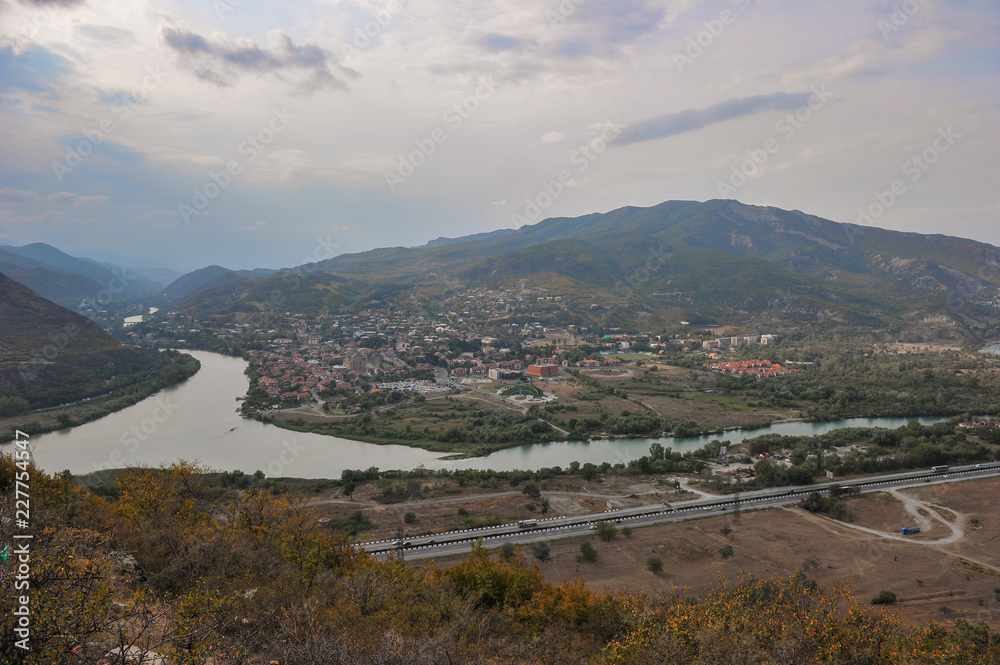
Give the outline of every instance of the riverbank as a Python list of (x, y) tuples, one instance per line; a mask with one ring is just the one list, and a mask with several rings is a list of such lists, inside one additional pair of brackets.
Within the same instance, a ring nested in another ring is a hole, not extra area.
[(33, 436), (67, 429), (99, 420), (113, 413), (124, 410), (165, 389), (185, 382), (200, 370), (202, 364), (189, 354), (176, 353), (170, 366), (153, 377), (97, 397), (77, 401), (73, 403), (44, 409), (24, 414), (0, 418), (0, 444), (14, 440), (14, 431), (19, 430)]

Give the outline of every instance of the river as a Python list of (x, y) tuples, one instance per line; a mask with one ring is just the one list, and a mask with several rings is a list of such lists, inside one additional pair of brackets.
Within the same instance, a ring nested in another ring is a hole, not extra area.
[[(567, 467), (571, 461), (599, 463), (627, 462), (647, 454), (652, 441), (681, 452), (695, 449), (716, 438), (737, 442), (761, 434), (814, 435), (845, 427), (896, 427), (906, 424), (908, 418), (860, 418), (824, 423), (783, 423), (756, 430), (734, 431), (720, 435), (675, 439), (625, 439), (532, 444), (501, 450), (484, 457), (445, 461), (439, 453), (397, 445), (378, 445), (307, 433), (290, 432), (269, 424), (243, 419), (236, 410), (248, 386), (244, 360), (209, 352), (187, 351), (203, 364), (199, 372), (183, 383), (164, 390), (128, 408), (79, 427), (32, 437), (35, 463), (49, 473), (66, 469), (75, 474), (130, 465), (156, 466), (181, 460), (194, 461), (217, 470), (264, 471), (269, 477), (338, 478), (344, 469), (364, 469), (374, 466), (384, 469), (411, 469), (421, 465), (431, 469), (488, 468), (499, 470), (532, 470), (556, 466)], [(943, 418), (918, 418), (925, 425)]]

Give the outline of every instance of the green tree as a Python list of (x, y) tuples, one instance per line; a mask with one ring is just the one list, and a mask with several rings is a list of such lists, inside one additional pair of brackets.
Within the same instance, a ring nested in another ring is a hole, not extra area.
[(730, 545), (726, 545), (719, 549), (719, 553), (722, 559), (725, 560), (734, 556), (734, 548)]
[(618, 531), (617, 527), (612, 522), (604, 520), (602, 520), (595, 523), (596, 528), (595, 533), (605, 542), (612, 540), (617, 535)]
[(647, 559), (647, 569), (651, 572), (655, 574), (659, 574), (663, 569), (663, 562), (661, 558), (656, 556), (652, 556)]
[(592, 563), (596, 562), (598, 558), (598, 552), (589, 541), (584, 541), (580, 547), (580, 553), (578, 560), (583, 562)]

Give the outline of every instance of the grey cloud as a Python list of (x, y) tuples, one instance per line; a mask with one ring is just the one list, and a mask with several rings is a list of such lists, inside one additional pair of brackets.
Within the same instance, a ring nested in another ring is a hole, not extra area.
[(479, 46), (489, 51), (504, 51), (521, 50), (528, 46), (536, 44), (531, 40), (527, 40), (516, 37), (490, 32), (479, 36), (476, 40)]
[(86, 0), (20, 0), (21, 4), (26, 5), (44, 7), (70, 7), (85, 4)]
[(338, 63), (335, 55), (314, 43), (295, 44), (290, 35), (280, 30), (269, 32), (269, 43), (265, 46), (246, 38), (231, 40), (224, 34), (216, 33), (206, 37), (182, 28), (162, 26), (159, 32), (160, 40), (200, 79), (221, 87), (233, 85), (243, 73), (272, 76), (288, 81), (288, 72), (300, 72), (306, 75), (292, 82), (299, 92), (310, 93), (323, 88), (346, 89), (346, 79), (358, 76), (357, 72)]
[(732, 99), (701, 109), (690, 109), (675, 113), (632, 123), (623, 131), (616, 143), (621, 145), (663, 138), (696, 130), (710, 125), (767, 110), (792, 110), (807, 103), (811, 93), (776, 93), (774, 94)]
[(581, 5), (573, 18), (599, 27), (603, 34), (605, 43), (631, 43), (636, 37), (657, 30), (660, 21), (667, 11), (663, 8), (656, 6), (647, 0), (617, 0), (611, 3), (586, 2)]

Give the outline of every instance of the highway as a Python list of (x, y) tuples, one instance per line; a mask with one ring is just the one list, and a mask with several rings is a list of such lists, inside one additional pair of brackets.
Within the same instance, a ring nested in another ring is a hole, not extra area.
[[(401, 553), (408, 560), (469, 553), (469, 544), (482, 537), (484, 547), (495, 548), (508, 542), (522, 546), (534, 542), (581, 536), (591, 533), (596, 522), (604, 520), (614, 522), (619, 526), (636, 527), (724, 514), (733, 510), (736, 504), (731, 494), (714, 500), (700, 499), (672, 504), (648, 505), (593, 514), (537, 519), (537, 525), (521, 529), (516, 523), (426, 535), (408, 537), (401, 543), (395, 540), (387, 540), (359, 543), (360, 547), (373, 554)], [(954, 467), (944, 472), (920, 471), (780, 489), (771, 488), (743, 493), (739, 500), (741, 512), (795, 503), (813, 491), (825, 492), (833, 484), (861, 493), (891, 488), (920, 487), (927, 483), (953, 482), (1000, 473), (1000, 463)]]

